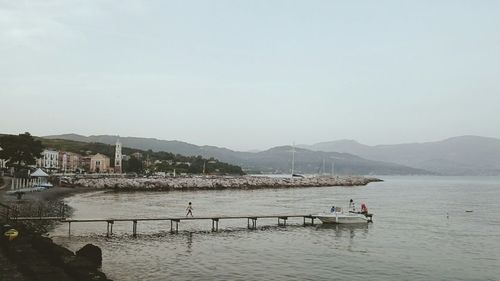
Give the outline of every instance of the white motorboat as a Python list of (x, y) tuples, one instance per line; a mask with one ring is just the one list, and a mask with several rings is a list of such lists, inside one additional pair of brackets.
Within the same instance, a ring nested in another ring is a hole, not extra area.
[(342, 224), (346, 224), (365, 223), (372, 222), (372, 214), (357, 212), (344, 212), (339, 208), (333, 212), (327, 213), (321, 213), (314, 216), (319, 219), (324, 223)]

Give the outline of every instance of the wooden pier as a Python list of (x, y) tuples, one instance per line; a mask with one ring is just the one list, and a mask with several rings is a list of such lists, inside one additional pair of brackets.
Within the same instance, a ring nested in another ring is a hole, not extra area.
[(132, 218), (82, 219), (69, 219), (61, 217), (15, 217), (10, 219), (13, 221), (58, 221), (62, 223), (68, 223), (68, 235), (71, 235), (71, 225), (77, 223), (87, 223), (106, 222), (106, 236), (108, 237), (113, 234), (113, 226), (115, 222), (132, 222), (132, 233), (135, 238), (137, 235), (137, 226), (139, 222), (154, 221), (170, 221), (170, 233), (178, 233), (179, 229), (179, 223), (182, 221), (207, 220), (211, 220), (212, 224), (212, 231), (217, 232), (219, 229), (219, 220), (247, 220), (247, 229), (257, 229), (257, 219), (277, 219), (278, 226), (286, 226), (288, 218), (303, 218), (303, 224), (305, 227), (309, 221), (309, 225), (314, 225), (314, 221), (317, 217), (313, 215), (259, 215), (255, 216), (251, 215), (248, 216), (212, 216), (190, 217), (170, 217), (148, 218)]

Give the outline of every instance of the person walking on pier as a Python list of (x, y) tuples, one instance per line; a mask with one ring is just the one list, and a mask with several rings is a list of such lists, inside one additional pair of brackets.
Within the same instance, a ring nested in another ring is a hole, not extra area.
[(193, 210), (192, 205), (192, 204), (190, 201), (187, 208), (186, 207), (187, 212), (186, 217), (189, 215), (191, 215), (192, 218), (193, 216), (192, 211)]

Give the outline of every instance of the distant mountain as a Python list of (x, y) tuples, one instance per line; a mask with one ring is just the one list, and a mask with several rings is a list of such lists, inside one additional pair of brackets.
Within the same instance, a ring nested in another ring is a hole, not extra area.
[[(241, 152), (219, 147), (211, 146), (199, 146), (179, 141), (158, 140), (153, 138), (119, 137), (123, 146), (144, 150), (163, 151), (190, 156), (195, 156), (200, 155), (206, 158), (213, 157), (222, 161), (243, 167), (247, 172), (285, 173), (289, 173), (291, 169), (292, 148), (288, 146), (276, 147), (265, 151), (255, 152)], [(429, 174), (430, 172), (397, 164), (369, 160), (347, 153), (314, 151), (306, 149), (297, 148), (295, 156), (295, 170), (299, 173), (309, 174), (310, 173), (331, 172), (333, 162), (336, 174), (401, 174), (405, 175), (412, 174)], [(96, 142), (108, 144), (114, 144), (119, 136), (104, 135), (92, 136), (88, 137), (74, 134), (66, 134), (64, 135), (46, 136), (43, 138), (56, 139), (62, 139), (86, 142)], [(323, 162), (325, 162), (325, 167), (323, 170)]]
[[(329, 174), (333, 172), (336, 174), (359, 174), (366, 175), (370, 174), (383, 175), (388, 175), (429, 174), (429, 172), (424, 170), (411, 168), (396, 164), (370, 160), (346, 153), (314, 151), (305, 149), (295, 148), (295, 170), (299, 173)], [(262, 170), (265, 167), (271, 167), (276, 171), (268, 170), (266, 172), (287, 172), (291, 170), (292, 155), (291, 154), (293, 147), (289, 146), (282, 146), (280, 147), (275, 147), (265, 151), (255, 153), (248, 157), (241, 163), (245, 167)]]
[(500, 175), (500, 139), (491, 138), (476, 136), (461, 136), (447, 139), (441, 141), (433, 142), (370, 146), (362, 144), (352, 140), (343, 140), (319, 143), (312, 145), (303, 145), (302, 147), (316, 151), (341, 152), (354, 154), (367, 159), (395, 163), (419, 169), (422, 169), (445, 175)]

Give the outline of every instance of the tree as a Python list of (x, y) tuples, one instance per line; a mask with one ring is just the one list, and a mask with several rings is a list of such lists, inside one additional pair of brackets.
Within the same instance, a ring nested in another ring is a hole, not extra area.
[(11, 167), (20, 168), (24, 166), (36, 164), (36, 159), (41, 157), (41, 155), (43, 148), (41, 141), (35, 139), (27, 132), (23, 134), (15, 135), (5, 135), (0, 137), (0, 146), (2, 149), (0, 152), (0, 159), (4, 159), (8, 161), (7, 165)]
[(139, 174), (143, 172), (144, 170), (144, 166), (141, 160), (137, 159), (137, 158), (132, 156), (129, 160), (124, 163), (124, 168), (126, 172), (134, 172)]

